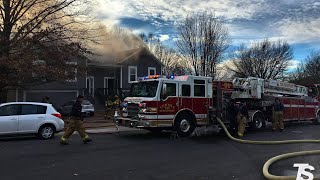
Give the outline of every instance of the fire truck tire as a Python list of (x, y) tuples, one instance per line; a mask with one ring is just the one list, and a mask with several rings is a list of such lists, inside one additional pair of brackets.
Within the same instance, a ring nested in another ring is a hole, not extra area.
[(194, 115), (190, 113), (185, 113), (183, 112), (176, 117), (174, 125), (174, 130), (177, 131), (178, 135), (181, 137), (187, 137), (191, 135), (196, 127)]
[(255, 113), (252, 119), (252, 122), (248, 125), (250, 125), (251, 130), (257, 130), (264, 129), (266, 126), (266, 120), (264, 116), (261, 112), (256, 112), (258, 113)]

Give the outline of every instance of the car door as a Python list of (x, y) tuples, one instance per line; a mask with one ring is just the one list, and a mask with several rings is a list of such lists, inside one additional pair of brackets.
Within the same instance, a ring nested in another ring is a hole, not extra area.
[(18, 129), (19, 118), (18, 113), (19, 115), (19, 105), (16, 105), (13, 104), (9, 105), (4, 105), (0, 107), (0, 134), (13, 134), (17, 133)]
[(19, 117), (19, 121), (18, 132), (21, 133), (33, 133), (37, 132), (42, 121), (46, 120), (45, 119), (47, 107), (42, 105), (24, 104), (22, 104), (21, 107), (21, 112)]

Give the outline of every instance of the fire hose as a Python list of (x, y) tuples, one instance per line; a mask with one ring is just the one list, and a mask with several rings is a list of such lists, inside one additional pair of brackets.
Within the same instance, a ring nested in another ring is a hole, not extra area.
[[(276, 156), (268, 160), (264, 165), (262, 170), (263, 172), (264, 177), (269, 180), (296, 180), (296, 177), (292, 176), (279, 176), (273, 175), (269, 173), (269, 167), (274, 163), (278, 161), (294, 157), (308, 155), (320, 155), (320, 150), (312, 150), (310, 151), (304, 151), (288, 153)], [(228, 137), (232, 140), (236, 142), (247, 144), (268, 145), (288, 144), (301, 143), (320, 143), (320, 140), (304, 139), (306, 140), (291, 140), (271, 141), (263, 141), (245, 140), (236, 138), (231, 135), (222, 121), (217, 116), (216, 118), (219, 123)], [(314, 180), (320, 180), (315, 178)]]

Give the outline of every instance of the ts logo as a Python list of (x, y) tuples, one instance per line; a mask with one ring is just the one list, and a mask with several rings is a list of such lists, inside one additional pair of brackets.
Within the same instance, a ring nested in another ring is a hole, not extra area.
[[(297, 164), (295, 163), (293, 167), (297, 167), (298, 169), (297, 177), (296, 180), (312, 180), (314, 179), (314, 175), (310, 172), (305, 171), (308, 170), (312, 171), (316, 169), (312, 166), (308, 164)], [(307, 177), (307, 179), (303, 178), (302, 175), (305, 177)]]

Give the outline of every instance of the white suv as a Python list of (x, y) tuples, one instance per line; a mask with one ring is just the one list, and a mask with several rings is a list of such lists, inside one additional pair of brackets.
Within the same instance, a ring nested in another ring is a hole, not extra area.
[(0, 135), (8, 135), (17, 134), (15, 135), (24, 134), (37, 134), (40, 138), (44, 139), (48, 139), (53, 137), (55, 133), (63, 130), (64, 126), (64, 122), (61, 118), (61, 114), (56, 111), (54, 107), (50, 104), (45, 103), (27, 102), (14, 102), (8, 103), (0, 104)]

